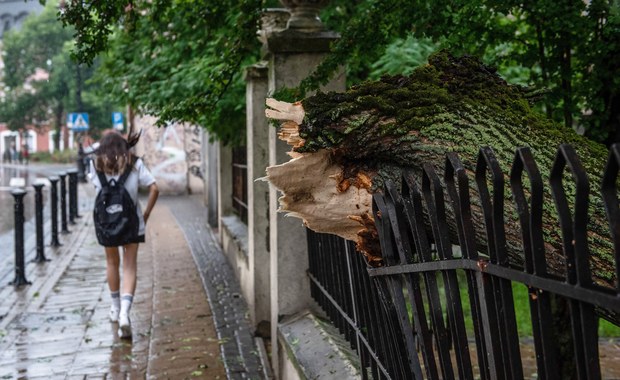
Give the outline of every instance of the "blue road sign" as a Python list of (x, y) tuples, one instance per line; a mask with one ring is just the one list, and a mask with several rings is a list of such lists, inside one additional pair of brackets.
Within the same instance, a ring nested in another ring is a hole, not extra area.
[(69, 113), (67, 123), (69, 128), (75, 132), (80, 132), (85, 131), (89, 129), (89, 119), (87, 113)]
[(112, 120), (113, 128), (117, 130), (123, 130), (124, 126), (123, 121), (123, 114), (120, 112), (113, 112), (112, 115)]

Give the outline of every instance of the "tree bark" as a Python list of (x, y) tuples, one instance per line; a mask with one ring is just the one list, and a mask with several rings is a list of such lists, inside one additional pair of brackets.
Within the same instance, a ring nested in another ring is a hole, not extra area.
[[(369, 82), (353, 87), (345, 93), (320, 93), (293, 104), (267, 99), (267, 118), (283, 121), (278, 137), (292, 146), (291, 161), (267, 169), (267, 179), (284, 193), (280, 200), (281, 210), (303, 219), (308, 227), (318, 232), (332, 233), (357, 242), (358, 246), (369, 259), (380, 266), (381, 254), (376, 237), (371, 209), (372, 194), (381, 190), (386, 180), (398, 182), (403, 168), (421, 173), (424, 163), (432, 163), (437, 173), (443, 173), (446, 152), (457, 152), (469, 174), (472, 203), (472, 215), (475, 226), (478, 249), (483, 251), (487, 246), (477, 188), (473, 175), (479, 148), (485, 146), (492, 147), (507, 180), (517, 147), (529, 146), (543, 178), (547, 182), (559, 145), (567, 143), (574, 147), (588, 173), (590, 184), (588, 242), (591, 255), (591, 273), (596, 284), (614, 288), (616, 280), (613, 246), (599, 189), (608, 153), (605, 147), (587, 139), (533, 111), (529, 103), (536, 93), (522, 87), (509, 85), (479, 60), (468, 56), (457, 58), (442, 52), (431, 57), (428, 65), (419, 68), (409, 77), (387, 76), (376, 82)], [(559, 222), (549, 186), (545, 186), (543, 226), (547, 262), (551, 273), (564, 276), (566, 272)], [(519, 223), (509, 186), (505, 186), (505, 218), (507, 246), (511, 264), (523, 266), (523, 250)], [(576, 194), (568, 173), (564, 181), (569, 204)]]

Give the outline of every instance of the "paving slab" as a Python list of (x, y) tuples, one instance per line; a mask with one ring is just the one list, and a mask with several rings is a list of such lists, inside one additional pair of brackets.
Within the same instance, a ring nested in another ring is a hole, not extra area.
[(132, 311), (133, 340), (120, 340), (116, 334), (117, 326), (108, 320), (110, 300), (105, 277), (105, 257), (102, 249), (97, 243), (89, 217), (83, 217), (70, 227), (72, 233), (64, 236), (64, 245), (50, 254), (52, 261), (39, 265), (30, 280), (34, 283), (17, 289), (0, 283), (0, 310), (4, 311), (0, 324), (0, 378), (11, 379), (225, 379), (226, 371), (220, 353), (221, 342), (216, 333), (211, 310), (189, 247), (168, 206), (163, 201), (153, 211), (147, 227), (147, 242), (141, 246), (138, 256), (138, 283)]
[(248, 307), (245, 300), (241, 294), (241, 288), (234, 272), (216, 239), (213, 232), (207, 223), (207, 208), (202, 204), (201, 195), (195, 195), (184, 198), (170, 197), (164, 200), (172, 211), (180, 228), (184, 231), (185, 237), (190, 247), (211, 306), (216, 331), (221, 344), (221, 354), (225, 364), (228, 379), (266, 379), (268, 371), (263, 367), (264, 363), (261, 359), (259, 354), (262, 342), (255, 340), (249, 317)]

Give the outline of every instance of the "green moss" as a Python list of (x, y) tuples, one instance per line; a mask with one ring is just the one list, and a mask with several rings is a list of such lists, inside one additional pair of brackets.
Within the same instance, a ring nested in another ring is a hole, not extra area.
[[(565, 142), (574, 147), (590, 177), (591, 186), (598, 190), (591, 195), (589, 228), (590, 250), (600, 261), (595, 271), (598, 279), (610, 283), (614, 281), (612, 247), (602, 202), (597, 194), (607, 156), (606, 148), (587, 139), (535, 112), (529, 104), (535, 91), (506, 83), (492, 68), (482, 64), (477, 58), (467, 56), (455, 57), (444, 51), (431, 56), (428, 65), (420, 67), (407, 76), (384, 76), (378, 81), (362, 83), (343, 93), (319, 93), (302, 101), (306, 116), (300, 128), (300, 135), (306, 142), (297, 151), (310, 152), (325, 148), (338, 149), (338, 157), (351, 166), (363, 166), (377, 174), (373, 179), (373, 189), (378, 191), (386, 180), (398, 181), (401, 168), (421, 169), (424, 163), (432, 163), (441, 174), (446, 152), (456, 151), (468, 169), (473, 172), (480, 147), (489, 146), (493, 148), (503, 172), (508, 175), (517, 147), (530, 146), (545, 184), (548, 180), (558, 147)], [(554, 202), (546, 184), (544, 208), (545, 224), (558, 226), (545, 231), (545, 241), (556, 245), (561, 240)], [(568, 175), (564, 183), (568, 199), (575, 197), (575, 187)], [(512, 205), (512, 195), (507, 184), (505, 204)], [(515, 223), (514, 210), (506, 210), (507, 220)], [(522, 258), (514, 256), (515, 262), (522, 262)], [(471, 186), (476, 186), (472, 178)]]

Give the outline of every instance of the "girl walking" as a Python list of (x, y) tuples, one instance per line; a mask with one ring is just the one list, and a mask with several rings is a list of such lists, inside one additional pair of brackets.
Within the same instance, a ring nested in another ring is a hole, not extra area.
[[(133, 155), (131, 149), (138, 141), (139, 135), (129, 136), (127, 140), (118, 132), (110, 132), (104, 135), (96, 152), (96, 158), (91, 163), (88, 177), (96, 188), (97, 194), (94, 215), (98, 242), (104, 246), (107, 265), (107, 280), (112, 301), (110, 312), (110, 321), (119, 323), (118, 335), (122, 338), (131, 338), (131, 327), (130, 312), (137, 283), (137, 255), (139, 244), (145, 241), (145, 226), (158, 197), (159, 191), (153, 176), (141, 159)], [(148, 188), (148, 198), (143, 213), (138, 200), (138, 190), (142, 187)], [(122, 286), (119, 272), (121, 260), (119, 247), (122, 247)], [(127, 216), (123, 215), (123, 211), (131, 210), (131, 215)], [(121, 199), (118, 204), (111, 204), (117, 199)], [(121, 189), (122, 185), (127, 193)]]

